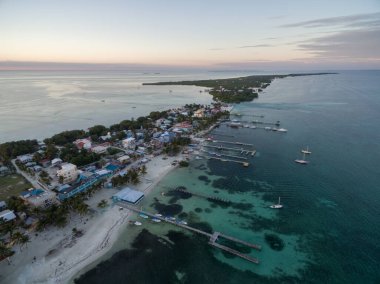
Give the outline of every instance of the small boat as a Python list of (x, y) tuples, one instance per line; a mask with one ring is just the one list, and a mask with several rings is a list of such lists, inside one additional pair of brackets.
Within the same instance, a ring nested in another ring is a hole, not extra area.
[(313, 152), (309, 151), (309, 149), (307, 145), (306, 150), (304, 149), (301, 150), (302, 153), (306, 154), (310, 154)]
[(156, 217), (162, 217), (162, 214), (156, 213), (158, 214), (155, 214)]
[(157, 223), (161, 222), (161, 220), (156, 218), (152, 218), (152, 221)]
[(280, 209), (284, 207), (282, 206), (284, 205), (280, 204), (280, 198), (279, 196), (278, 204), (276, 204), (270, 205), (270, 208), (275, 209)]
[(139, 216), (145, 219), (148, 219), (150, 217), (146, 215), (141, 213), (140, 215), (139, 213)]
[(284, 128), (280, 128), (276, 130), (279, 132), (287, 132), (288, 130)]
[(187, 225), (189, 224), (185, 221), (180, 221), (179, 223), (183, 225)]
[(135, 220), (134, 225), (139, 226), (143, 225), (142, 224), (141, 222), (136, 221)]
[(251, 129), (256, 129), (256, 126), (250, 126)]
[(174, 217), (169, 217), (167, 218), (171, 221), (175, 221), (177, 219)]
[(303, 158), (301, 159), (296, 159), (295, 162), (301, 164), (306, 165), (310, 162), (306, 160), (305, 157), (305, 153), (303, 153)]
[(196, 156), (195, 159), (197, 160), (201, 160), (203, 159), (199, 156)]
[(271, 127), (266, 127), (263, 129), (267, 130), (271, 130)]

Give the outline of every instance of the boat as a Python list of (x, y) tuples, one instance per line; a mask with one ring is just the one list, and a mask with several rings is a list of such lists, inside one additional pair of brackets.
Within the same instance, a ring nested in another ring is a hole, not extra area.
[(306, 165), (310, 162), (306, 160), (305, 157), (305, 153), (303, 153), (303, 158), (301, 159), (296, 159), (295, 162), (301, 164)]
[(272, 130), (272, 128), (270, 127), (266, 127), (263, 129), (268, 130)]
[(135, 220), (134, 225), (139, 226), (143, 225), (142, 224), (141, 222), (136, 221)]
[(155, 214), (156, 217), (162, 217), (162, 214), (156, 213), (158, 214)]
[(307, 145), (306, 150), (304, 149), (301, 150), (302, 153), (306, 154), (310, 154), (313, 152), (309, 151), (309, 149)]
[(279, 132), (287, 132), (288, 130), (284, 128), (280, 128), (276, 130)]
[(146, 215), (141, 213), (140, 215), (139, 213), (139, 216), (145, 219), (148, 219), (150, 217)]
[(256, 129), (256, 126), (250, 126), (251, 129)]
[(196, 156), (195, 159), (197, 160), (201, 160), (203, 159), (199, 156)]
[(161, 220), (156, 218), (152, 218), (152, 221), (157, 223), (161, 222)]
[(183, 221), (178, 222), (183, 225), (188, 225), (188, 223), (187, 222), (182, 220)]
[(284, 205), (280, 204), (280, 198), (279, 196), (278, 204), (276, 204), (270, 205), (270, 208), (275, 209), (280, 209), (284, 207), (282, 206)]

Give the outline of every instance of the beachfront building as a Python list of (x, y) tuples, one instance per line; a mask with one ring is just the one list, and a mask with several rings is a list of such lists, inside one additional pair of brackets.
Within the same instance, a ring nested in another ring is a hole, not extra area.
[(56, 195), (57, 194), (51, 191), (46, 191), (42, 189), (31, 189), (22, 193), (21, 192), (20, 197), (31, 206), (34, 207), (39, 207), (46, 208), (52, 205), (53, 204), (57, 203)]
[(88, 177), (82, 176), (80, 176), (77, 182), (69, 186), (63, 186), (58, 189), (58, 197), (60, 201), (62, 201), (66, 199), (74, 196), (82, 192), (84, 192), (96, 184), (97, 184), (108, 178), (112, 173), (113, 172), (101, 170), (103, 171), (99, 171)]
[(135, 138), (131, 137), (129, 138), (125, 138), (127, 139), (122, 140), (122, 144), (124, 148), (134, 150), (136, 145), (136, 143)]
[(118, 193), (112, 196), (112, 200), (116, 202), (121, 202), (119, 201), (126, 202), (132, 204), (136, 204), (141, 200), (143, 199), (144, 195), (142, 192), (135, 190), (132, 189), (128, 187), (126, 187), (118, 192)]
[(57, 171), (57, 175), (58, 177), (62, 177), (63, 181), (63, 183), (68, 183), (74, 181), (78, 178), (78, 173), (77, 166), (73, 164), (69, 163), (66, 163), (61, 165), (61, 169)]
[(4, 210), (0, 212), (0, 220), (1, 218), (4, 222), (8, 222), (13, 220), (16, 219), (16, 216), (13, 211), (9, 210)]

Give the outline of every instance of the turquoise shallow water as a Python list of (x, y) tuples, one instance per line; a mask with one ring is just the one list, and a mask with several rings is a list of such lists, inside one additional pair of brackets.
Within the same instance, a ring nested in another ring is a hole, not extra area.
[[(378, 225), (380, 213), (379, 169), (380, 153), (380, 72), (375, 71), (343, 72), (336, 75), (314, 76), (276, 80), (255, 102), (237, 105), (235, 111), (246, 114), (239, 119), (252, 121), (251, 113), (265, 115), (264, 121), (280, 121), (288, 133), (269, 132), (259, 129), (232, 129), (222, 125), (214, 132), (233, 136), (222, 139), (253, 143), (258, 152), (247, 169), (237, 164), (206, 160), (193, 161), (189, 168), (177, 170), (165, 177), (152, 194), (141, 205), (148, 211), (162, 210), (182, 214), (183, 218), (195, 224), (263, 245), (262, 252), (250, 251), (244, 252), (260, 259), (261, 263), (257, 266), (238, 258), (234, 258), (208, 246), (206, 239), (175, 229), (169, 225), (151, 224), (145, 221), (141, 232), (131, 245), (123, 243), (130, 236), (138, 235), (137, 227), (128, 228), (117, 244), (119, 252), (82, 276), (77, 283), (102, 283), (106, 280), (119, 283), (230, 283), (378, 283), (380, 276), (380, 229)], [(234, 206), (222, 207), (200, 198), (174, 199), (160, 193), (176, 186), (183, 186), (195, 192), (227, 198), (234, 202)], [(300, 149), (308, 144), (312, 152), (309, 166), (302, 166), (294, 163), (294, 159), (300, 158)], [(271, 233), (282, 239), (283, 250), (273, 249), (265, 239)], [(284, 209), (276, 211), (269, 209), (269, 205), (277, 201), (280, 195)]]

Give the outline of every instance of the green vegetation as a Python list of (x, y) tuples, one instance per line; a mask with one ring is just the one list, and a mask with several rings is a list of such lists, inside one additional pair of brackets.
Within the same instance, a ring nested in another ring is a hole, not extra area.
[(78, 166), (78, 167), (82, 166), (96, 162), (100, 160), (101, 156), (95, 153), (90, 152), (84, 149), (80, 150), (78, 150), (76, 146), (73, 144), (66, 144), (64, 148), (61, 149), (60, 158), (65, 161), (72, 163)]
[(5, 200), (11, 196), (18, 196), (21, 192), (26, 190), (32, 187), (32, 185), (28, 182), (20, 175), (16, 174), (11, 174), (13, 175), (9, 175), (1, 177), (0, 178), (0, 200)]
[(277, 78), (293, 77), (298, 76), (321, 75), (333, 73), (306, 73), (304, 74), (273, 75), (259, 75), (235, 78), (224, 79), (206, 80), (187, 81), (169, 82), (145, 83), (142, 85), (195, 85), (195, 86), (211, 88), (209, 92), (213, 97), (214, 100), (226, 103), (238, 103), (246, 101), (251, 101), (259, 96), (255, 89), (261, 90), (269, 86), (272, 81)]
[(134, 185), (139, 183), (140, 182), (139, 173), (141, 173), (141, 170), (131, 169), (126, 174), (122, 176), (118, 175), (119, 176), (114, 176), (111, 180), (112, 186), (115, 187), (130, 183), (134, 184)]
[(97, 206), (100, 208), (104, 208), (108, 205), (108, 201), (104, 199), (102, 199), (98, 204)]
[(38, 145), (37, 140), (19, 140), (21, 141), (16, 141), (8, 142), (1, 144), (0, 145), (0, 155), (4, 160), (8, 161), (20, 155), (26, 154), (34, 152), (38, 149)]
[(65, 131), (55, 135), (50, 138), (45, 139), (44, 142), (47, 144), (51, 144), (60, 145), (62, 146), (68, 143), (71, 143), (78, 139), (83, 138), (85, 137), (86, 132), (83, 130), (72, 130), (70, 131)]

